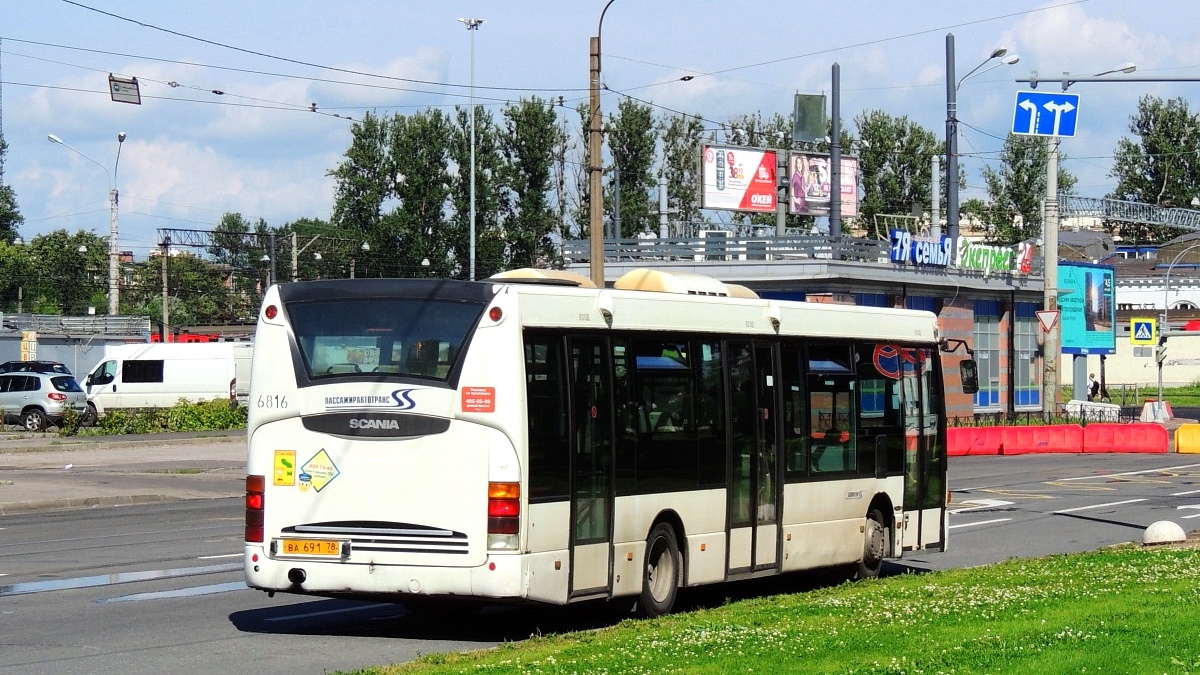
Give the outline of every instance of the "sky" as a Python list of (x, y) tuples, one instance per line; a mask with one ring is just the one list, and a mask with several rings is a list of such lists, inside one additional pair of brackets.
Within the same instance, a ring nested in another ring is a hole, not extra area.
[[(352, 123), (371, 111), (383, 115), (478, 104), (499, 114), (505, 104), (533, 95), (566, 103), (564, 123), (580, 132), (573, 106), (587, 100), (589, 38), (601, 31), (603, 111), (610, 114), (624, 95), (653, 105), (657, 114), (699, 114), (711, 130), (739, 114), (790, 115), (794, 93), (829, 94), (833, 63), (840, 67), (841, 119), (853, 136), (855, 115), (874, 108), (910, 119), (945, 139), (947, 34), (954, 34), (956, 75), (961, 78), (1001, 46), (1020, 58), (1013, 66), (991, 61), (958, 87), (959, 151), (968, 183), (960, 198), (982, 197), (980, 169), (995, 160), (1013, 121), (1016, 92), (1030, 89), (1017, 78), (1096, 74), (1132, 62), (1138, 66), (1132, 77), (1197, 78), (1198, 82), (1132, 82), (1076, 83), (1070, 91), (1081, 96), (1076, 137), (1062, 139), (1063, 167), (1078, 178), (1077, 195), (1102, 198), (1112, 187), (1111, 156), (1142, 96), (1183, 97), (1195, 111), (1200, 74), (1200, 5), (1186, 0), (922, 1), (845, 0), (838, 2), (627, 0), (376, 0), (330, 1), (9, 0), (0, 4), (0, 122), (8, 147), (3, 180), (16, 191), (25, 240), (59, 229), (109, 234), (108, 190), (119, 189), (119, 247), (142, 259), (157, 245), (159, 228), (211, 230), (228, 211), (277, 227), (302, 217), (329, 219), (336, 189), (330, 174), (350, 144)], [(111, 101), (108, 74), (139, 79), (141, 105)], [(485, 20), (474, 33), (465, 29), (461, 17)], [(1038, 91), (1061, 91), (1061, 84), (1048, 81)]]

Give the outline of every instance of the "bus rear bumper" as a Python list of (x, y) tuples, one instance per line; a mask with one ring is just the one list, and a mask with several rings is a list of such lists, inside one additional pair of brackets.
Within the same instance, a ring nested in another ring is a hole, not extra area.
[(247, 586), (259, 590), (300, 594), (375, 597), (396, 595), (399, 602), (403, 595), (456, 596), (501, 599), (523, 599), (527, 591), (521, 557), (517, 555), (489, 555), (482, 565), (471, 567), (449, 567), (355, 564), (340, 561), (305, 558), (270, 559), (261, 545), (247, 544), (244, 550), (244, 572)]

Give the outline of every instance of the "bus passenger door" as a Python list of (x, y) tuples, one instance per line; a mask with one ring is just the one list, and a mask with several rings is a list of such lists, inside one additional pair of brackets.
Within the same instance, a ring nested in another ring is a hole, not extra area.
[(775, 388), (775, 350), (769, 343), (729, 342), (729, 357), (731, 459), (729, 499), (728, 573), (740, 573), (775, 567), (777, 563), (778, 533), (777, 512), (777, 448)]
[(613, 496), (612, 467), (611, 381), (605, 339), (571, 338), (570, 343), (570, 367), (572, 443), (571, 464), (571, 596), (607, 593), (610, 588), (611, 545)]
[(905, 474), (904, 510), (907, 521), (903, 533), (903, 549), (923, 549), (943, 545), (946, 487), (946, 454), (940, 389), (935, 386), (935, 365), (930, 349), (903, 348), (904, 358)]

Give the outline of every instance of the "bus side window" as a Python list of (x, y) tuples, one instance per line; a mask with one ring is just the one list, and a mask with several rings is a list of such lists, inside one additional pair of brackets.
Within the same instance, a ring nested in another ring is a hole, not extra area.
[(567, 427), (565, 359), (561, 339), (551, 336), (527, 335), (525, 347), (526, 396), (530, 498), (566, 498), (569, 493), (569, 444)]
[(857, 468), (857, 408), (854, 363), (850, 344), (818, 343), (808, 345), (807, 358), (810, 433), (813, 439), (811, 469), (813, 473), (855, 472)]
[(782, 349), (783, 383), (784, 389), (784, 428), (783, 447), (785, 460), (786, 476), (789, 480), (804, 478), (808, 473), (809, 454), (811, 442), (807, 429), (807, 420), (804, 415), (805, 405), (804, 382), (802, 374), (801, 346), (795, 344), (783, 344)]

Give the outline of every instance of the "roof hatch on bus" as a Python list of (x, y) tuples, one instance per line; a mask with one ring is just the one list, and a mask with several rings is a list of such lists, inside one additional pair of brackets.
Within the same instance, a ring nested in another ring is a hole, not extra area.
[(510, 282), (533, 283), (543, 283), (561, 285), (572, 285), (582, 288), (597, 288), (591, 279), (578, 273), (564, 270), (527, 268), (521, 268), (502, 272), (492, 275), (489, 279)]
[(635, 290), (691, 295), (749, 298), (758, 298), (757, 294), (744, 286), (733, 284), (727, 284), (708, 276), (685, 272), (670, 272), (644, 268), (632, 270), (620, 277), (613, 285), (614, 289)]

